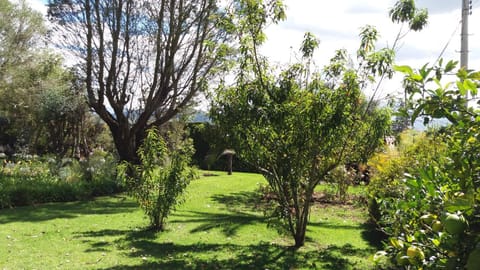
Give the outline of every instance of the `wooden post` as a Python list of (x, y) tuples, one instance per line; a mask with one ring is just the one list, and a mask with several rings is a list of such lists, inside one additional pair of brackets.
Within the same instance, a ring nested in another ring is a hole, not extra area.
[(228, 156), (227, 154), (228, 162), (228, 175), (232, 175), (233, 161), (233, 154), (229, 154)]

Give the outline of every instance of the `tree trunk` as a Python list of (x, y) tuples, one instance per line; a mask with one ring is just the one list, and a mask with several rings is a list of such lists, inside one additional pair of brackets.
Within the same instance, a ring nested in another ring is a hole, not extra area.
[(303, 209), (299, 209), (301, 212), (296, 224), (294, 239), (295, 239), (295, 246), (293, 246), (297, 249), (303, 246), (304, 246), (307, 226), (310, 207), (311, 195), (307, 195), (309, 196), (306, 196), (305, 201), (303, 205)]
[(164, 230), (164, 217), (159, 213), (152, 217), (151, 224), (151, 230), (155, 231), (160, 232)]
[(300, 227), (297, 227), (297, 231), (294, 237), (295, 243), (295, 249), (297, 249), (303, 246), (304, 246), (305, 240), (305, 229), (302, 231)]
[(121, 127), (113, 127), (115, 128), (110, 128), (113, 136), (114, 143), (118, 152), (119, 157), (121, 161), (125, 161), (134, 164), (140, 164), (140, 160), (137, 152), (144, 138), (141, 138), (141, 134), (132, 135), (128, 127), (123, 128)]

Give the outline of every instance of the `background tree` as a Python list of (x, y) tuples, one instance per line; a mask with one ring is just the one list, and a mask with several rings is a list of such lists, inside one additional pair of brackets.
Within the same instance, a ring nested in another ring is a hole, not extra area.
[(32, 58), (32, 49), (38, 44), (46, 30), (44, 26), (43, 19), (41, 14), (32, 10), (24, 1), (19, 1), (18, 5), (6, 0), (0, 0), (0, 82), (9, 81), (10, 72), (19, 65), (23, 65)]
[(81, 64), (81, 73), (85, 81), (89, 106), (106, 122), (112, 134), (119, 155), (122, 160), (138, 163), (137, 150), (146, 135), (146, 130), (154, 126), (162, 126), (185, 108), (193, 103), (195, 96), (206, 89), (209, 81), (228, 53), (228, 48), (225, 43), (229, 38), (229, 33), (222, 26), (225, 19), (214, 0), (144, 1), (120, 0), (115, 1), (65, 0), (49, 0), (49, 17), (56, 27), (55, 33), (61, 38), (61, 47), (69, 50)]
[[(63, 68), (59, 57), (54, 56), (50, 56), (50, 64), (47, 77), (37, 86), (38, 92), (35, 96), (36, 106), (29, 110), (36, 124), (35, 124), (30, 145), (38, 154), (51, 153), (61, 156), (80, 157), (87, 157), (94, 147), (98, 146), (98, 139), (106, 129), (104, 125), (97, 116), (92, 114), (89, 110), (84, 97), (85, 89), (83, 84), (73, 69), (67, 69)], [(103, 145), (104, 148), (109, 145)]]
[[(32, 121), (23, 117), (33, 97), (28, 92), (30, 80), (26, 82), (20, 76), (26, 76), (27, 72), (35, 69), (34, 50), (45, 31), (41, 14), (32, 11), (23, 0), (18, 4), (14, 4), (7, 0), (0, 0), (0, 96), (2, 96), (0, 104), (0, 144), (8, 144), (12, 149), (20, 136), (20, 131), (31, 126)], [(13, 123), (25, 123), (20, 126)]]
[[(234, 87), (228, 87), (220, 91), (212, 109), (212, 115), (215, 122), (224, 129), (238, 155), (252, 164), (265, 176), (279, 203), (274, 213), (279, 217), (295, 241), (295, 247), (303, 246), (312, 198), (315, 188), (334, 168), (343, 163), (350, 157), (369, 155), (359, 146), (367, 144), (374, 149), (380, 144), (389, 121), (388, 113), (374, 109), (362, 94), (362, 81), (356, 70), (348, 66), (345, 58), (337, 54), (324, 74), (310, 73), (311, 58), (318, 42), (311, 34), (307, 34), (301, 48), (303, 61), (288, 67), (276, 75), (268, 70), (267, 61), (257, 62), (258, 56), (255, 51), (256, 44), (249, 46), (253, 51), (245, 53), (246, 62), (241, 64), (243, 72)], [(383, 72), (389, 68), (390, 61), (378, 62), (371, 61), (364, 67), (375, 70), (372, 74)], [(368, 58), (376, 51), (368, 51), (362, 50)], [(376, 126), (371, 123), (373, 119), (379, 120)], [(244, 68), (245, 64), (254, 66)]]
[(71, 70), (66, 70), (60, 57), (43, 48), (41, 43), (46, 33), (41, 14), (33, 11), (23, 2), (13, 4), (7, 1), (0, 1), (0, 8), (0, 71), (0, 93), (2, 97), (0, 104), (0, 145), (6, 144), (18, 151), (22, 151), (40, 154), (50, 153), (62, 156), (85, 156), (91, 148), (94, 139), (103, 131), (103, 126), (97, 124), (85, 105), (84, 92), (84, 85), (78, 81), (78, 76)]

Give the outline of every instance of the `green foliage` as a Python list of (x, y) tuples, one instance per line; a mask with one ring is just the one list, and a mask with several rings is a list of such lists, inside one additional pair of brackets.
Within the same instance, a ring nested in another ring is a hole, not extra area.
[[(322, 74), (310, 74), (310, 57), (301, 59), (305, 62), (292, 65), (286, 68), (277, 75), (270, 74), (264, 63), (251, 69), (255, 72), (260, 66), (264, 68), (256, 78), (246, 81), (244, 77), (239, 78), (235, 87), (220, 89), (218, 98), (212, 109), (212, 115), (215, 123), (225, 130), (227, 138), (241, 159), (245, 160), (257, 168), (265, 176), (278, 200), (278, 204), (273, 214), (280, 218), (283, 225), (295, 239), (297, 248), (304, 243), (310, 203), (314, 190), (318, 183), (324, 179), (331, 170), (346, 161), (363, 160), (378, 146), (389, 122), (388, 112), (375, 109), (362, 95), (361, 90), (362, 83), (356, 71), (346, 65), (346, 61), (334, 60), (327, 80), (322, 79)], [(308, 45), (306, 56), (311, 56), (314, 46), (312, 37), (307, 34), (304, 47)], [(378, 123), (373, 126), (373, 119)]]
[[(0, 144), (8, 144), (18, 152), (42, 154), (52, 154), (61, 156), (84, 157), (91, 151), (95, 143), (95, 139), (100, 136), (105, 127), (95, 122), (97, 117), (90, 114), (85, 100), (83, 84), (79, 82), (79, 75), (72, 70), (66, 69), (62, 66), (62, 61), (59, 56), (43, 50), (34, 51), (34, 44), (32, 41), (24, 53), (29, 56), (25, 59), (6, 58), (4, 66), (0, 66), (0, 93), (3, 98), (0, 102), (0, 117), (4, 120), (0, 124)], [(16, 18), (27, 26), (30, 22), (25, 18)], [(15, 66), (10, 67), (8, 63), (15, 60)], [(14, 55), (22, 53), (16, 51)]]
[(303, 42), (302, 43), (300, 50), (302, 53), (302, 57), (307, 58), (307, 59), (312, 57), (314, 52), (316, 48), (318, 48), (320, 42), (312, 33), (308, 32), (306, 33), (305, 33)]
[(181, 201), (181, 196), (192, 179), (196, 176), (195, 171), (189, 166), (190, 156), (194, 153), (189, 141), (174, 144), (172, 150), (168, 147), (164, 139), (160, 136), (154, 127), (148, 131), (147, 137), (139, 149), (140, 165), (129, 164), (124, 162), (119, 167), (119, 176), (124, 179), (129, 192), (138, 202), (145, 213), (149, 218), (152, 229), (163, 231), (166, 219), (170, 213)]
[[(30, 130), (33, 122), (31, 118), (26, 117), (26, 111), (30, 108), (35, 108), (31, 101), (35, 98), (33, 94), (35, 89), (34, 86), (38, 86), (36, 82), (40, 81), (42, 71), (35, 57), (38, 54), (34, 50), (45, 30), (41, 14), (32, 10), (25, 1), (15, 4), (7, 0), (0, 0), (0, 95), (2, 98), (0, 102), (0, 119), (2, 119), (0, 126), (0, 144), (4, 144), (9, 143), (12, 148), (15, 140), (26, 140), (18, 135), (23, 130)], [(25, 125), (14, 125), (16, 123), (25, 123)]]
[[(32, 153), (51, 153), (65, 156), (70, 149), (70, 157), (83, 143), (83, 148), (89, 148), (84, 144), (92, 142), (89, 137), (84, 135), (91, 128), (86, 124), (87, 110), (81, 91), (81, 87), (73, 82), (75, 78), (73, 73), (64, 69), (58, 56), (39, 48), (40, 42), (46, 33), (42, 15), (28, 7), (25, 1), (20, 1), (17, 5), (4, 0), (0, 2), (0, 69), (0, 94), (3, 98), (0, 102), (0, 117), (4, 120), (0, 124), (0, 144), (7, 144), (18, 151), (23, 150)], [(91, 149), (82, 149), (84, 155)]]
[(368, 200), (368, 210), (371, 222), (387, 235), (392, 235), (398, 229), (405, 225), (398, 221), (398, 217), (396, 213), (396, 208), (392, 206), (397, 204), (407, 192), (404, 187), (403, 177), (405, 173), (413, 174), (416, 170), (429, 165), (431, 160), (438, 158), (438, 154), (444, 147), (438, 139), (427, 137), (425, 133), (417, 132), (413, 130), (407, 130), (400, 134), (398, 143), (395, 148), (388, 148), (382, 152), (378, 152), (369, 159), (368, 164), (370, 166), (372, 178), (367, 188)]
[[(396, 196), (380, 197), (380, 208), (387, 214), (382, 217), (382, 222), (386, 222), (392, 227), (382, 226), (390, 234), (390, 241), (386, 249), (391, 265), (399, 265), (401, 260), (396, 260), (397, 254), (406, 255), (410, 258), (402, 263), (417, 268), (437, 269), (441, 267), (456, 269), (466, 267), (470, 254), (476, 253), (475, 248), (480, 239), (480, 234), (478, 216), (480, 212), (479, 201), (480, 201), (479, 164), (478, 154), (480, 149), (478, 138), (480, 127), (479, 110), (468, 105), (466, 93), (474, 94), (477, 90), (478, 79), (475, 72), (467, 72), (462, 69), (458, 70), (456, 81), (444, 83), (442, 79), (444, 74), (454, 69), (456, 63), (451, 61), (445, 65), (440, 61), (438, 66), (430, 67), (426, 65), (417, 71), (407, 66), (396, 68), (405, 74), (405, 84), (409, 93), (410, 108), (412, 112), (412, 122), (418, 117), (423, 117), (426, 124), (433, 118), (441, 118), (450, 120), (450, 125), (430, 135), (437, 135), (440, 142), (439, 146), (426, 164), (418, 166), (415, 162), (413, 168), (409, 168), (405, 177), (397, 176), (398, 192)], [(421, 249), (424, 256), (413, 258), (407, 254), (414, 247)]]
[(399, 142), (394, 149), (389, 148), (384, 151), (376, 153), (368, 160), (368, 165), (371, 167), (373, 176), (368, 187), (368, 191), (371, 197), (379, 199), (391, 197), (398, 193), (398, 186), (401, 185), (401, 179), (405, 173), (412, 173), (418, 169), (428, 165), (432, 159), (438, 158), (439, 154), (444, 148), (443, 144), (438, 139), (427, 137), (425, 133), (418, 132), (413, 130), (407, 130), (399, 135)]
[(426, 26), (428, 17), (428, 11), (425, 9), (419, 9), (416, 7), (415, 0), (398, 0), (393, 8), (391, 8), (389, 14), (392, 21), (396, 23), (408, 23), (410, 29), (416, 31), (420, 31)]
[(326, 178), (328, 182), (334, 184), (336, 188), (336, 195), (340, 202), (346, 202), (347, 198), (347, 193), (348, 189), (353, 183), (355, 177), (355, 173), (351, 170), (347, 170), (344, 165), (340, 165), (335, 168), (329, 172)]
[(46, 29), (43, 22), (42, 14), (31, 9), (28, 5), (26, 1), (18, 1), (0, 0), (0, 36), (2, 37), (0, 40), (0, 64), (0, 83), (4, 79), (8, 77), (9, 72), (13, 69), (21, 70), (21, 66), (25, 65), (31, 58), (32, 52), (32, 48), (39, 43), (41, 36), (45, 33)]
[(285, 8), (282, 0), (234, 0), (226, 11), (229, 25), (235, 37), (235, 45), (233, 46), (237, 53), (235, 60), (231, 67), (230, 71), (234, 70), (237, 80), (242, 81), (249, 81), (254, 73), (261, 77), (259, 79), (261, 82), (267, 74), (264, 73), (264, 69), (267, 64), (267, 59), (258, 54), (258, 48), (266, 41), (266, 37), (264, 30), (268, 25), (279, 22), (286, 19)]
[(79, 79), (73, 70), (66, 70), (61, 67), (61, 61), (52, 56), (52, 59), (45, 61), (52, 61), (50, 70), (47, 77), (43, 80), (36, 95), (35, 104), (35, 108), (28, 111), (34, 115), (32, 117), (36, 124), (36, 132), (32, 134), (29, 144), (38, 153), (47, 153), (73, 157), (86, 156), (91, 150), (91, 146), (94, 145), (96, 139), (105, 127), (99, 126), (95, 123), (95, 116), (91, 115), (88, 110), (83, 91), (84, 91), (82, 84), (78, 83)]
[(116, 179), (116, 169), (115, 171), (116, 159), (110, 154), (95, 150), (88, 160), (80, 161), (68, 158), (60, 159), (50, 158), (46, 157), (41, 159), (37, 157), (22, 159), (18, 158), (17, 162), (5, 161), (0, 168), (0, 208), (15, 207), (50, 202), (61, 202), (88, 199), (94, 196), (113, 194), (122, 191), (120, 184)]

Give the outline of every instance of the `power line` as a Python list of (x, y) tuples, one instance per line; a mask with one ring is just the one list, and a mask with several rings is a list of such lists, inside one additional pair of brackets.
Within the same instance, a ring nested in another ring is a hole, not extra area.
[[(448, 47), (453, 39), (456, 35), (458, 31), (460, 25), (462, 25), (462, 19), (460, 19), (459, 18), (458, 23), (455, 29), (452, 33), (450, 37), (443, 48), (439, 55), (434, 63), (435, 64), (440, 60)], [(470, 0), (468, 8), (469, 12), (468, 14), (472, 16), (473, 6), (480, 2), (480, 0), (474, 0), (476, 1), (472, 3), (472, 1)]]
[[(460, 25), (462, 24), (462, 20), (459, 20), (459, 21), (455, 29), (452, 33), (450, 37), (443, 48), (441, 52), (434, 63), (434, 65), (441, 59), (446, 50), (457, 33)], [(476, 0), (479, 1), (480, 1), (480, 0)]]

